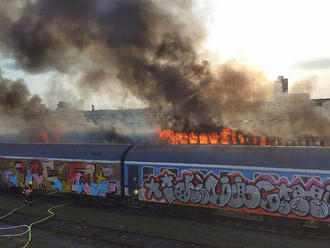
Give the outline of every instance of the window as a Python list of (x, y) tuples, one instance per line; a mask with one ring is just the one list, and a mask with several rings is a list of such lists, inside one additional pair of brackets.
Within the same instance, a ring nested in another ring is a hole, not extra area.
[(151, 167), (143, 167), (143, 181), (147, 180), (149, 177), (150, 176), (154, 174), (154, 169)]

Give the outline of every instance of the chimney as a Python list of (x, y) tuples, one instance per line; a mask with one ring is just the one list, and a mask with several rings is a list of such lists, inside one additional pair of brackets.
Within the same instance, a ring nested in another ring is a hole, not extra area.
[(288, 92), (288, 79), (283, 77), (284, 76), (278, 76), (278, 78), (275, 82), (274, 91), (274, 96), (275, 102), (278, 102), (282, 100), (283, 98), (287, 96)]

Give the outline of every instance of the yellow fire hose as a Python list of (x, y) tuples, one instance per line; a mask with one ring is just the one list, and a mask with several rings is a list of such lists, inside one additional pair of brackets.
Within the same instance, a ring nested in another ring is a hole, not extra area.
[[(65, 203), (63, 204), (62, 204), (51, 207), (47, 210), (50, 215), (40, 220), (34, 222), (29, 225), (24, 225), (5, 227), (0, 227), (0, 230), (8, 230), (22, 228), (26, 228), (28, 229), (23, 232), (18, 234), (8, 234), (0, 235), (0, 237), (12, 237), (24, 235), (25, 233), (29, 232), (29, 236), (28, 240), (24, 246), (22, 247), (25, 248), (30, 244), (32, 236), (32, 226), (45, 221), (55, 216), (55, 213), (51, 211), (56, 208), (59, 208), (64, 206), (69, 205), (69, 203)], [(21, 206), (16, 208), (12, 210), (8, 213), (3, 216), (0, 216), (0, 220), (1, 220), (7, 217), (16, 211), (34, 203), (41, 200), (49, 195), (57, 193), (57, 191), (55, 191), (47, 194), (35, 200), (30, 202), (26, 205)]]
[(29, 236), (28, 240), (24, 246), (21, 248), (25, 248), (30, 244), (32, 236), (32, 226), (45, 221), (55, 216), (55, 213), (51, 211), (53, 210), (53, 209), (62, 207), (68, 205), (69, 205), (69, 203), (65, 203), (63, 204), (57, 205), (52, 207), (48, 209), (48, 212), (50, 215), (40, 220), (34, 222), (29, 225)]
[(25, 204), (12, 210), (8, 213), (2, 216), (0, 216), (0, 220), (1, 220), (7, 217), (16, 211), (20, 209), (24, 208), (28, 205), (30, 205), (45, 198), (50, 195), (57, 193), (59, 191), (55, 191), (48, 193), (45, 195), (33, 201), (28, 202), (26, 206)]

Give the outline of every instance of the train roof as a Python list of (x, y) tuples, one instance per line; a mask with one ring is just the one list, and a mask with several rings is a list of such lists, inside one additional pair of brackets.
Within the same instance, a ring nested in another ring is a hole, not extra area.
[(6, 144), (0, 143), (0, 157), (24, 158), (29, 159), (50, 159), (73, 160), (96, 161), (121, 161), (122, 157), (131, 145), (132, 147), (128, 152), (125, 160), (130, 162), (169, 163), (224, 165), (268, 167), (279, 168), (290, 168), (330, 170), (330, 147), (296, 147), (250, 146), (212, 145), (133, 145), (125, 144), (121, 145), (117, 144), (112, 145), (108, 144)]
[(149, 162), (170, 163), (228, 165), (265, 167), (286, 168), (313, 169), (330, 170), (330, 147), (296, 147), (252, 146), (215, 145), (136, 145), (127, 153), (126, 161)]
[(121, 145), (117, 144), (113, 145), (105, 144), (8, 144), (0, 143), (0, 157), (7, 157), (33, 159), (51, 159), (74, 160), (101, 161), (121, 161), (123, 153), (127, 150), (130, 145)]

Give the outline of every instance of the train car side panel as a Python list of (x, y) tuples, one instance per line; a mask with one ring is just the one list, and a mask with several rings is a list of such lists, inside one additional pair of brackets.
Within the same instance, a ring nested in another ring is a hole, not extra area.
[(223, 209), (261, 214), (330, 222), (330, 171), (289, 169), (284, 169), (257, 167), (228, 166), (214, 165), (198, 165), (161, 163), (135, 162), (126, 162), (134, 164), (140, 168), (140, 188), (139, 199), (145, 201), (149, 201), (174, 204)]
[(33, 182), (33, 187), (37, 189), (49, 191), (57, 190), (61, 192), (66, 192), (96, 196), (105, 196), (108, 194), (120, 195), (120, 162), (107, 162), (109, 163), (98, 162), (54, 160), (18, 159), (8, 159), (2, 158), (0, 164), (0, 171), (2, 181), (11, 187), (17, 187), (22, 188), (28, 185), (29, 182)]

